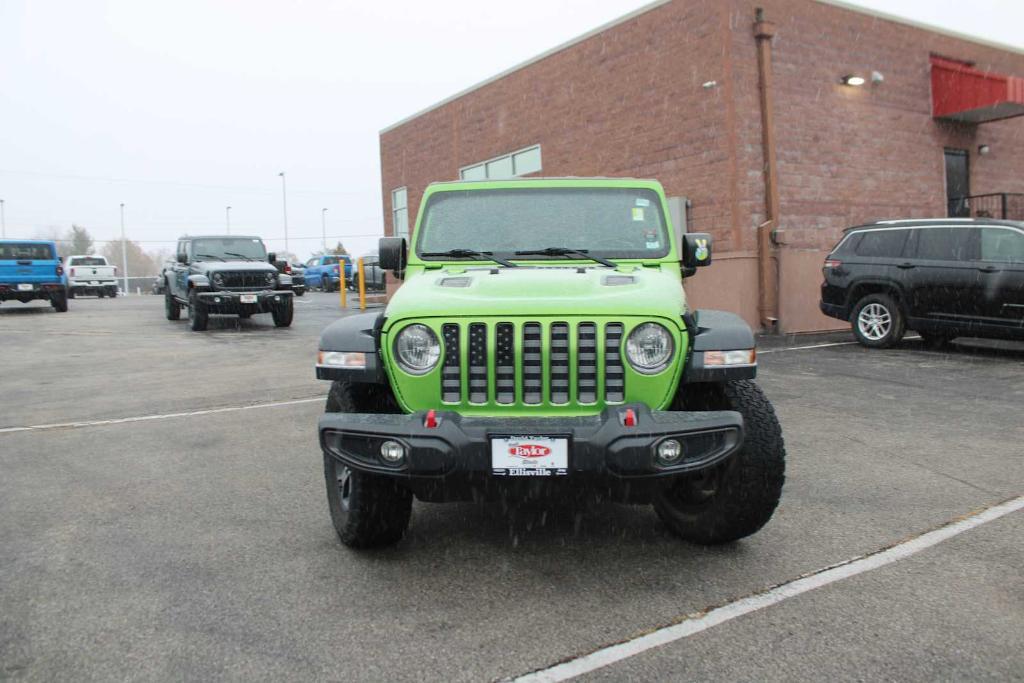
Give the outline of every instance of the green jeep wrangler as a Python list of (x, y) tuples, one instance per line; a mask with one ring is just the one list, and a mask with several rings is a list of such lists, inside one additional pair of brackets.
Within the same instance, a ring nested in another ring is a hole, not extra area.
[(681, 281), (712, 261), (708, 234), (675, 235), (662, 187), (656, 181), (623, 179), (524, 179), (431, 184), (422, 199), (410, 250), (404, 238), (385, 238), (380, 241), (379, 264), (405, 280), (384, 311), (341, 318), (322, 332), (316, 373), (332, 384), (319, 429), (331, 519), (343, 544), (357, 548), (399, 541), (408, 527), (413, 497), (430, 502), (556, 498), (582, 494), (622, 502), (653, 505), (663, 522), (683, 539), (703, 544), (730, 542), (756, 532), (770, 519), (779, 501), (784, 478), (784, 443), (774, 409), (754, 382), (756, 366), (754, 334), (738, 315), (688, 308)]

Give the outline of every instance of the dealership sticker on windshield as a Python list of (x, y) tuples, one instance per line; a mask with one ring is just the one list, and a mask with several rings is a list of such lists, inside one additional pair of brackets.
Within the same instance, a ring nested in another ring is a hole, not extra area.
[(644, 221), (644, 209), (640, 207), (632, 207), (632, 217), (633, 221)]
[(491, 443), (492, 471), (495, 476), (560, 476), (567, 475), (568, 457), (568, 439), (542, 436), (510, 436), (492, 438)]

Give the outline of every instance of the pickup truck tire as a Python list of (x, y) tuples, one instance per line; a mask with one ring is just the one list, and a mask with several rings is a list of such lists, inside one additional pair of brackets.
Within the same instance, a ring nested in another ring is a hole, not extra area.
[(67, 295), (68, 299), (74, 299), (75, 297), (75, 290), (72, 288), (68, 288)]
[(97, 297), (99, 298), (103, 298), (107, 295), (106, 294), (105, 290), (101, 289), (97, 291)]
[(850, 318), (855, 339), (862, 345), (871, 348), (889, 348), (899, 343), (905, 333), (905, 318), (899, 304), (888, 294), (869, 294), (858, 301)]
[(68, 293), (65, 291), (53, 295), (51, 299), (51, 304), (56, 312), (67, 312), (68, 308)]
[(108, 289), (108, 295), (112, 298), (116, 298), (118, 295), (118, 291), (116, 287), (115, 287)]
[(273, 320), (276, 327), (289, 327), (292, 323), (294, 312), (294, 305), (291, 297), (286, 297), (283, 302), (273, 307), (271, 311)]
[(684, 387), (683, 407), (688, 410), (736, 410), (743, 416), (745, 435), (742, 447), (723, 464), (695, 475), (679, 479), (660, 495), (654, 506), (658, 515), (670, 530), (685, 540), (704, 545), (713, 545), (731, 542), (755, 533), (768, 522), (778, 505), (784, 481), (785, 449), (780, 426), (772, 407), (758, 385), (750, 381), (742, 380), (719, 384), (691, 385)]
[[(342, 543), (353, 548), (368, 548), (394, 544), (404, 536), (410, 522), (412, 503), (412, 493), (393, 478), (359, 472), (347, 467), (332, 456), (324, 453), (324, 472), (330, 516), (337, 534)], [(325, 412), (396, 413), (393, 400), (374, 394), (368, 385), (355, 385), (335, 380), (328, 396)]]
[(169, 287), (164, 290), (165, 315), (167, 320), (172, 321), (176, 321), (180, 319), (181, 309), (177, 301), (172, 295)]
[(191, 291), (189, 295), (188, 318), (191, 331), (206, 331), (208, 324), (208, 313), (205, 305), (198, 298), (195, 291)]

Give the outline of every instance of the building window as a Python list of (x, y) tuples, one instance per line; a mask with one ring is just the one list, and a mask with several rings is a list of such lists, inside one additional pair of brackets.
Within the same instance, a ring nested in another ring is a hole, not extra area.
[(404, 237), (408, 240), (410, 239), (409, 230), (407, 199), (407, 190), (404, 186), (392, 191), (393, 236), (398, 237)]
[(507, 154), (482, 162), (464, 167), (460, 170), (460, 179), (465, 180), (478, 180), (512, 178), (542, 171), (541, 149), (540, 144), (530, 147)]

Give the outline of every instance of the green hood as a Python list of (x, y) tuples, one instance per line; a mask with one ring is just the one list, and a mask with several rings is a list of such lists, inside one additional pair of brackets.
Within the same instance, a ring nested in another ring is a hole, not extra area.
[(462, 267), (458, 266), (418, 272), (410, 277), (392, 298), (387, 308), (388, 325), (410, 318), (504, 316), (581, 316), (621, 315), (658, 317), (681, 322), (680, 316), (685, 309), (685, 298), (678, 275), (651, 268), (623, 266), (616, 270), (604, 267), (563, 265), (524, 265), (517, 268)]

